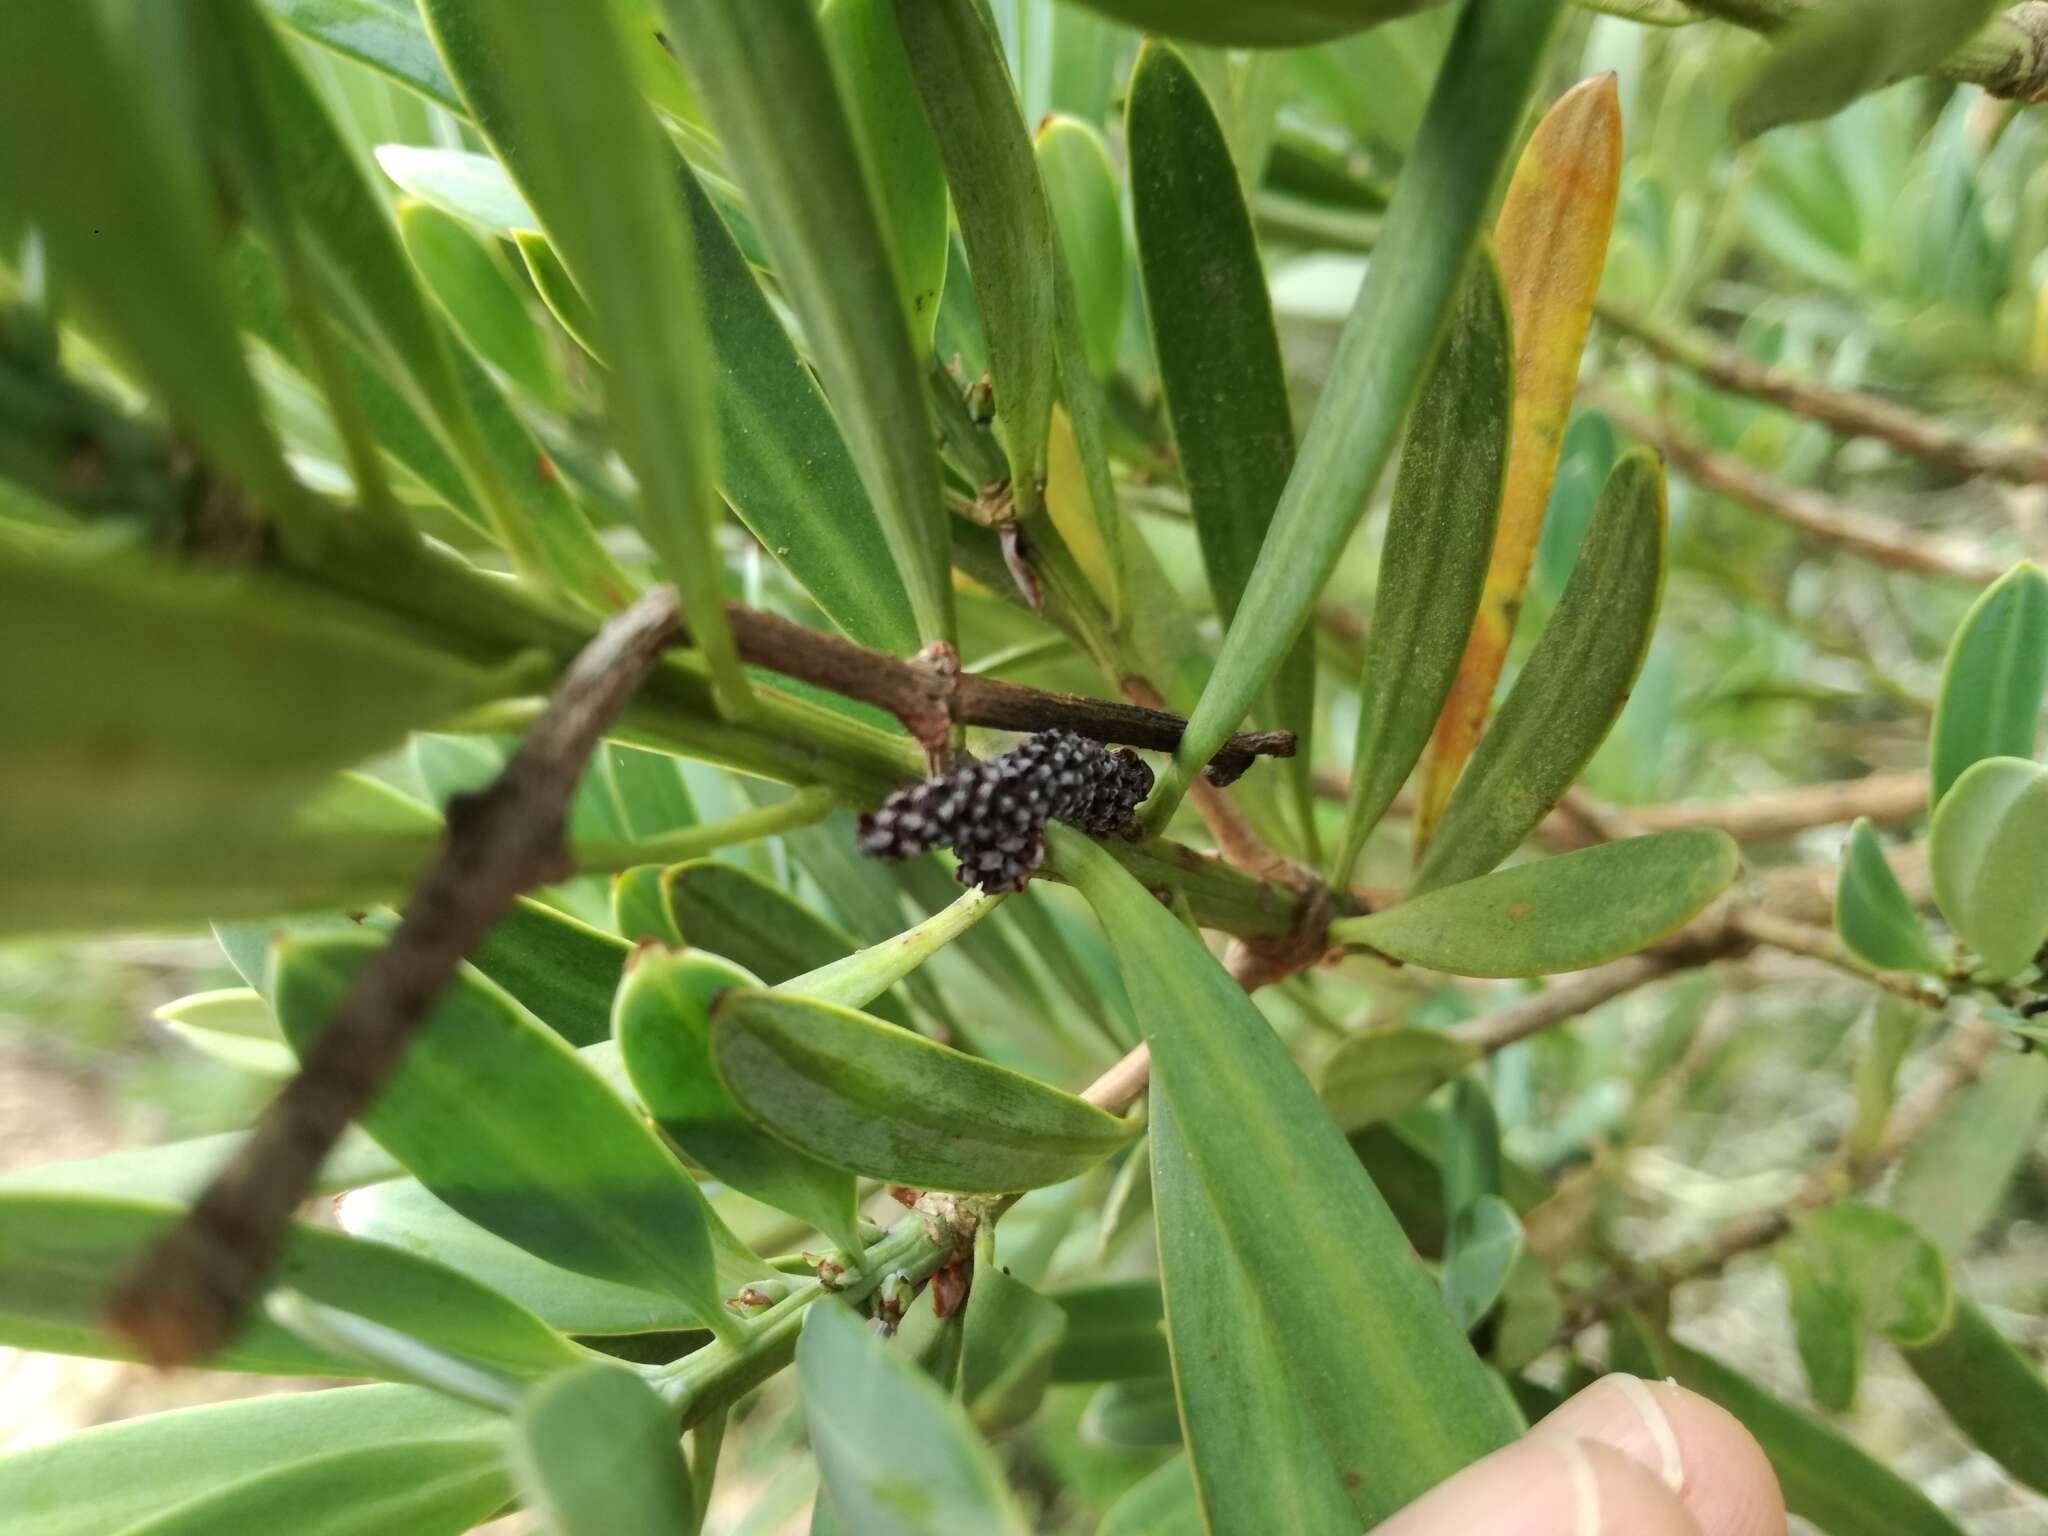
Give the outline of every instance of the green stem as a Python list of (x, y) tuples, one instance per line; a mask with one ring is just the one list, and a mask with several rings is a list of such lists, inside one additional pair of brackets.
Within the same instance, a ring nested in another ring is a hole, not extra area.
[(741, 1341), (717, 1341), (677, 1362), (653, 1384), (678, 1408), (681, 1428), (688, 1429), (735, 1403), (739, 1398), (783, 1369), (792, 1359), (806, 1308), (823, 1297), (835, 1294), (852, 1304), (866, 1299), (889, 1274), (902, 1273), (914, 1283), (924, 1281), (944, 1265), (956, 1248), (949, 1235), (934, 1240), (927, 1217), (914, 1211), (866, 1250), (860, 1274), (848, 1273), (846, 1283), (834, 1293), (815, 1280), (803, 1284), (757, 1320)]
[(728, 1413), (722, 1410), (704, 1417), (693, 1430), (689, 1465), (695, 1507), (690, 1536), (699, 1536), (707, 1516), (717, 1471), (719, 1458), (729, 1419)]
[(831, 813), (838, 801), (834, 792), (819, 785), (802, 789), (779, 803), (650, 839), (578, 843), (571, 846), (572, 859), (580, 873), (610, 873), (644, 864), (675, 864), (817, 822)]

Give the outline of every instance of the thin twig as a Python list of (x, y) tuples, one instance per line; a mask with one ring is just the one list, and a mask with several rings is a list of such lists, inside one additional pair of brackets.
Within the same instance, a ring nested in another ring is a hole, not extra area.
[(397, 1069), (407, 1047), (461, 962), (527, 889), (574, 873), (565, 842), (567, 805), (596, 743), (679, 630), (675, 593), (663, 586), (607, 623), (566, 672), (547, 707), (492, 785), (449, 803), (444, 849), (414, 892), (391, 939), (360, 971), (293, 1077), (186, 1217), (151, 1248), (116, 1293), (107, 1310), (107, 1324), (162, 1366), (204, 1358), (232, 1338), (280, 1259), (292, 1214), (312, 1187), (317, 1168)]
[(1921, 533), (1862, 512), (1828, 495), (1787, 484), (1733, 457), (1713, 451), (1672, 422), (1662, 421), (1603, 390), (1595, 394), (1595, 404), (1625, 433), (1657, 449), (1679, 471), (1698, 484), (1788, 524), (1812, 538), (1892, 568), (1983, 586), (1999, 578), (2005, 566), (1978, 548), (1948, 536)]
[[(1941, 78), (1980, 85), (1992, 96), (2033, 102), (2048, 96), (2048, 4), (2026, 0), (1991, 18), (1968, 43), (1928, 72)], [(1695, 10), (1757, 30), (1771, 32), (1816, 10), (1829, 0), (1686, 0)]]
[[(730, 603), (727, 611), (742, 659), (874, 705), (897, 718), (932, 756), (943, 756), (951, 727), (957, 724), (1025, 731), (1065, 728), (1097, 740), (1161, 751), (1177, 748), (1186, 723), (1182, 717), (1159, 709), (1037, 689), (1001, 679), (963, 672), (950, 647), (933, 647), (909, 661), (761, 611)], [(1206, 773), (1213, 783), (1229, 784), (1260, 756), (1292, 757), (1296, 743), (1291, 731), (1241, 733), (1229, 739), (1210, 762)]]
[(1723, 389), (1771, 402), (1844, 435), (1877, 438), (1912, 456), (1970, 476), (1988, 476), (2019, 485), (2048, 484), (2048, 453), (2034, 446), (1959, 431), (1941, 421), (1875, 396), (1818, 385), (1759, 361), (1708, 336), (1675, 328), (1621, 305), (1603, 301), (1595, 310), (1601, 322)]
[(1560, 1341), (1568, 1340), (1619, 1308), (1643, 1304), (1683, 1283), (1718, 1273), (1737, 1256), (1772, 1244), (1789, 1233), (1797, 1217), (1867, 1188), (1921, 1138), (1960, 1093), (1979, 1078), (1996, 1047), (2000, 1031), (1976, 1015), (1957, 1027), (1936, 1070), (1893, 1110), (1877, 1148), (1859, 1158), (1844, 1144), (1807, 1174), (1791, 1197), (1780, 1204), (1732, 1218), (1695, 1248), (1569, 1302)]
[(1141, 1041), (1078, 1095), (1084, 1101), (1113, 1114), (1120, 1114), (1148, 1089), (1151, 1070), (1149, 1041)]

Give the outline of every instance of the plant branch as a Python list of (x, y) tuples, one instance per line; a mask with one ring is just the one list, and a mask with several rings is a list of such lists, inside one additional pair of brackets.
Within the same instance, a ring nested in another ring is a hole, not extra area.
[(569, 668), (545, 710), (491, 786), (450, 802), (444, 848), (407, 903), (398, 929), (360, 972), (291, 1080), (186, 1216), (147, 1252), (108, 1305), (108, 1325), (162, 1366), (201, 1359), (232, 1338), (279, 1261), (290, 1220), (340, 1136), (376, 1098), (459, 965), (526, 889), (573, 874), (565, 839), (568, 802), (596, 743), (679, 631), (675, 593), (667, 587), (656, 589), (605, 625)]
[(1867, 514), (1822, 493), (1788, 485), (1738, 459), (1710, 449), (1676, 424), (1657, 418), (1605, 391), (1596, 391), (1593, 402), (1625, 433), (1657, 449), (1673, 467), (1701, 486), (1790, 525), (1811, 538), (1891, 568), (1983, 586), (2002, 575), (2004, 565), (1974, 546), (1945, 535), (1927, 535)]
[[(2048, 97), (2048, 2), (2025, 0), (1992, 19), (1968, 42), (1931, 72), (1942, 78), (1981, 86), (1993, 96), (2034, 102)], [(1820, 8), (1827, 0), (1686, 0), (1696, 11), (1758, 31), (1771, 32)]]
[(1771, 1245), (1789, 1233), (1797, 1217), (1867, 1188), (1925, 1134), (1956, 1097), (1979, 1078), (1997, 1045), (2000, 1031), (1975, 1015), (1957, 1027), (1936, 1070), (1894, 1108), (1877, 1148), (1858, 1158), (1845, 1143), (1807, 1174), (1791, 1197), (1780, 1204), (1732, 1218), (1699, 1245), (1640, 1272), (1628, 1275), (1567, 1302), (1560, 1341), (1567, 1341), (1615, 1310), (1648, 1302), (1686, 1282), (1716, 1274), (1739, 1255)]
[(2048, 453), (2034, 446), (1959, 431), (1938, 420), (1880, 398), (1812, 383), (1757, 360), (1708, 336), (1674, 327), (1625, 306), (1602, 302), (1595, 311), (1604, 324), (1723, 389), (1767, 401), (1819, 423), (1842, 435), (1877, 438), (1912, 456), (1970, 476), (1987, 476), (2020, 485), (2048, 484)]
[[(1161, 751), (1173, 751), (1186, 727), (1184, 718), (1160, 709), (1043, 690), (1001, 679), (963, 672), (951, 647), (934, 646), (908, 661), (764, 612), (729, 603), (727, 610), (742, 659), (874, 705), (896, 717), (932, 757), (943, 755), (952, 725), (973, 725), (1023, 731), (1065, 728), (1093, 739)], [(1261, 756), (1293, 756), (1296, 741), (1289, 731), (1236, 734), (1213, 758), (1206, 772), (1213, 783), (1228, 784)]]

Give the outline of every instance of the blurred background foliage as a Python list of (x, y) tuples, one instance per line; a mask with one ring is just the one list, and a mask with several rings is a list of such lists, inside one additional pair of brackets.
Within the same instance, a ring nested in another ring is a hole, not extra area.
[[(1623, 191), (1596, 324), (1519, 634), (1524, 647), (1557, 599), (1607, 469), (1639, 435), (1876, 519), (1901, 544), (1995, 567), (2048, 552), (2048, 487), (1972, 475), (1716, 386), (1641, 338), (1670, 333), (1812, 381), (1909, 405), (1978, 442), (2038, 447), (2048, 391), (2048, 120), (1970, 88), (1916, 79), (1867, 97), (1829, 120), (1739, 140), (1730, 116), (1764, 43), (1725, 26), (1662, 28), (1576, 12), (1554, 52), (1547, 99), (1588, 74), (1616, 72), (1625, 120)], [(1587, 1256), (1676, 1252), (1736, 1215), (1782, 1202), (1856, 1123), (1879, 1056), (1903, 1054), (1905, 1082), (1930, 1068), (1856, 980), (1781, 956), (1731, 961), (1646, 988), (1495, 1055), (1489, 1082), (1510, 1156), (1561, 1181)], [(1605, 807), (1743, 800), (1783, 788), (1921, 767), (1944, 650), (1978, 583), (1870, 556), (1704, 484), (1673, 455), (1671, 575), (1651, 661), (1584, 786)], [(1313, 403), (1454, 19), (1445, 6), (1323, 48), (1247, 55), (1188, 50), (1225, 119), (1266, 253), (1299, 422)], [(201, 1053), (151, 1017), (165, 1000), (235, 981), (210, 940), (171, 938), (10, 945), (0, 957), (0, 1167), (240, 1126), (268, 1091), (261, 1075)], [(348, 58), (293, 44), (364, 157), (382, 167), (414, 260), (454, 324), (503, 381), (615, 551), (636, 553), (595, 421), (588, 361), (510, 236), (521, 214), (457, 117)], [(1939, 1213), (1962, 1286), (2037, 1363), (2048, 1353), (2048, 1166), (2037, 1100), (1996, 1126), (1975, 1105), (1940, 1134), (1997, 1143), (1908, 1162), (1885, 1195), (1917, 1213)], [(1093, 247), (1091, 357), (1109, 377), (1120, 487), (1175, 587), (1198, 613), (1210, 599), (1169, 456), (1129, 235), (1120, 264)], [(938, 959), (911, 1000), (990, 1053), (1063, 1080), (1102, 1060), (1103, 1041), (1057, 1024), (1077, 993), (1008, 913)], [(1122, 91), (1139, 38), (1090, 12), (1041, 0), (992, 0), (1028, 122), (1087, 175), (1064, 134), (1098, 144), (1122, 187)], [(1163, 1403), (1068, 1385), (1004, 1448), (1019, 1487), (1043, 1500), (1043, 1529), (1090, 1531), (1098, 1511), (1159, 1459)], [(1902, 1366), (1874, 1354), (1847, 1429), (1981, 1536), (2042, 1530), (2048, 1508), (1958, 1436)], [(1444, 1025), (1514, 999), (1522, 984), (1425, 984), (1354, 961), (1262, 992), (1259, 1006), (1311, 1065), (1361, 1022)], [(1004, 1226), (1009, 1265), (1032, 1283), (1146, 1271), (1130, 1179), (1032, 1194)], [(1776, 1266), (1755, 1254), (1676, 1295), (1674, 1331), (1806, 1401)], [(778, 838), (733, 855), (865, 938), (884, 936), (949, 895), (832, 856), (834, 832)], [(784, 1381), (765, 1391), (731, 1445), (714, 1529), (761, 1536), (799, 1518), (814, 1481)], [(151, 1400), (149, 1383), (97, 1364), (64, 1378), (18, 1352), (0, 1350), (0, 1434), (19, 1445)], [(960, 592), (962, 655), (970, 667), (1051, 688), (1102, 689), (1075, 651), (1025, 610), (972, 587)], [(347, 486), (346, 456), (318, 395), (283, 356), (258, 349), (259, 375), (297, 471), (318, 487)], [(1377, 556), (1370, 517), (1324, 597), (1316, 638), (1333, 678), (1356, 677)], [(1843, 829), (1826, 825), (1744, 845), (1749, 879), (1807, 868), (1821, 922)], [(1056, 924), (1120, 1034), (1114, 969), (1065, 890), (1035, 889), (1033, 921)], [(801, 615), (808, 605), (777, 565), (730, 524), (729, 596)], [(687, 98), (673, 101), (679, 139), (751, 255), (747, 210)], [(971, 380), (983, 366), (977, 318), (956, 263), (937, 311), (936, 350)], [(1356, 690), (1327, 686), (1318, 702), (1319, 774), (1338, 783), (1355, 730)], [(446, 798), (446, 754), (425, 740), (379, 775), (422, 798)], [(701, 821), (748, 808), (744, 780), (688, 766), (687, 797)], [(393, 484), (440, 538), (490, 562), (475, 533), (397, 468)], [(1405, 825), (1394, 821), (1370, 844), (1363, 879), (1393, 881), (1406, 866)], [(0, 481), (5, 538), (31, 540), (46, 511)], [(1437, 1110), (1423, 1105), (1386, 1134), (1433, 1145)], [(32, 249), (0, 281), (32, 294), (41, 280)], [(570, 889), (560, 903), (601, 922), (604, 892)], [(1563, 1383), (1574, 1367), (1553, 1353), (1540, 1368)]]

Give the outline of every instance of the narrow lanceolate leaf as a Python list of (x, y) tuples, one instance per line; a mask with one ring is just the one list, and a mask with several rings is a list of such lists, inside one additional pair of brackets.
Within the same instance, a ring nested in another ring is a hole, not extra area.
[(952, 1536), (959, 1532), (1020, 1536), (1025, 1528), (1006, 1491), (995, 1458), (970, 1425), (963, 1410), (899, 1351), (890, 1349), (858, 1316), (837, 1302), (826, 1300), (808, 1308), (796, 1354), (797, 1377), (810, 1436), (840, 1529), (848, 1536)]
[(345, 57), (361, 62), (451, 111), (462, 111), (462, 104), (413, 6), (389, 0), (261, 0), (262, 5), (283, 25)]
[(1055, 351), (1058, 253), (1055, 231), (1012, 83), (997, 42), (975, 0), (895, 0), (896, 16), (916, 86), (939, 147), (968, 259), (988, 350), (996, 410), (995, 426), (1008, 457), (1019, 511), (1034, 514), (1045, 469), (1050, 418), (1058, 371)]
[(1937, 976), (1946, 971), (1912, 905), (1885, 857), (1878, 835), (1867, 818), (1859, 818), (1852, 828), (1838, 881), (1834, 910), (1835, 927), (1844, 944), (1853, 954), (1880, 970), (1914, 971)]
[(2030, 562), (2022, 562), (1987, 590), (1970, 609), (1951, 644), (1931, 734), (1931, 803), (1937, 807), (1964, 772), (1983, 758), (1997, 756), (2032, 758), (2039, 733), (2044, 695), (2048, 693), (2048, 577)]
[(1256, 5), (1237, 0), (1081, 0), (1091, 8), (1143, 30), (1194, 42), (1233, 48), (1293, 48), (1323, 42), (1366, 29), (1426, 7), (1433, 0), (1266, 0)]
[[(1295, 443), (1286, 379), (1255, 233), (1225, 131), (1194, 72), (1173, 48), (1153, 41), (1142, 50), (1131, 81), (1126, 118), (1133, 216), (1145, 302), (1167, 414), (1211, 591), (1225, 625), (1232, 622), (1294, 461)], [(1295, 642), (1275, 676), (1268, 707), (1276, 723), (1307, 743), (1313, 729), (1314, 639), (1305, 635)]]
[(592, 1361), (532, 1388), (519, 1405), (512, 1459), (528, 1504), (542, 1513), (555, 1536), (678, 1536), (694, 1527), (698, 1505), (681, 1449), (675, 1414), (644, 1380), (623, 1366)]
[(511, 1490), (501, 1447), (489, 1440), (463, 1438), (398, 1443), (316, 1455), (264, 1471), (123, 1528), (120, 1536), (211, 1536), (293, 1529), (324, 1536), (384, 1536), (400, 1530), (420, 1536), (458, 1536), (508, 1503)]
[(1156, 826), (1243, 717), (1293, 646), (1362, 512), (1443, 337), (1560, 8), (1556, 0), (1475, 0), (1461, 14), (1412, 154), (1392, 200), (1366, 279), (1342, 336), (1329, 377), (1214, 671), (1148, 814)]
[(635, 1091), (662, 1131), (689, 1159), (729, 1186), (810, 1223), (844, 1251), (857, 1254), (862, 1246), (855, 1221), (855, 1189), (852, 1175), (816, 1161), (756, 1127), (727, 1092), (712, 1067), (710, 1009), (721, 991), (761, 985), (758, 977), (710, 955), (645, 948), (639, 952), (617, 996), (613, 1032)]
[(912, 80), (890, 0), (828, 0), (820, 11), (820, 22), (890, 244), (905, 314), (919, 358), (931, 351), (949, 252), (947, 191), (943, 165)]
[(1380, 912), (1331, 924), (1331, 942), (1365, 947), (1405, 962), (1463, 975), (1532, 976), (1578, 970), (1630, 954), (1674, 932), (1729, 886), (1739, 869), (1739, 850), (1731, 838), (1717, 829), (1686, 829), (1620, 841), (1523, 864), (1413, 897)]
[(2002, 6), (2002, 0), (1840, 0), (1835, 4), (1800, 14), (1795, 22), (1774, 33), (1773, 49), (1734, 105), (1733, 121), (1739, 132), (1752, 136), (1779, 125), (1828, 117), (1863, 95), (1910, 75), (1930, 72), (1965, 42)]
[(128, 69), (95, 8), (66, 5), (10, 6), (0, 24), (0, 55), (13, 63), (0, 98), (0, 207), (35, 226), (69, 298), (75, 299), (97, 338), (136, 373), (196, 437), (208, 458), (239, 483), (257, 508), (285, 514), (299, 493), (259, 404), (229, 309), (216, 214), (196, 156), (177, 153), (185, 138), (172, 130), (158, 80)]
[(573, 1046), (582, 1047), (609, 1038), (612, 1000), (631, 951), (624, 942), (539, 902), (521, 897), (470, 956), (470, 963)]
[(475, 232), (450, 214), (423, 202), (407, 200), (397, 208), (398, 225), (406, 252), (428, 288), (468, 343), (482, 356), (539, 401), (560, 403), (561, 383), (528, 299), (497, 255)]
[(1891, 1206), (1953, 1257), (1962, 1254), (1998, 1210), (2013, 1177), (2034, 1146), (2048, 1108), (2048, 1059), (2034, 1053), (1998, 1060), (1996, 1069), (1958, 1096), (1907, 1153), (1892, 1190)]
[(709, 662), (722, 704), (731, 711), (750, 697), (723, 612), (716, 530), (723, 511), (715, 491), (716, 439), (702, 310), (687, 233), (673, 195), (670, 151), (639, 90), (609, 10), (562, 7), (547, 0), (429, 0), (421, 6), (443, 59), (479, 127), (505, 162), (590, 305), (601, 350), (607, 359), (606, 398), (615, 442), (638, 483), (638, 523), (682, 597), (693, 641)]
[(671, 40), (690, 71), (767, 244), (780, 288), (803, 323), (805, 338), (892, 551), (923, 641), (951, 640), (953, 629), (947, 520), (926, 412), (922, 368), (914, 355), (899, 296), (899, 279), (810, 0), (763, 0), (737, 9), (719, 0), (663, 0)]
[(1952, 1421), (2017, 1480), (2039, 1491), (2048, 1492), (2048, 1440), (2039, 1431), (2048, 1420), (2048, 1385), (2037, 1368), (2006, 1338), (1976, 1303), (1958, 1294), (1949, 1328), (1930, 1343), (1902, 1351), (1905, 1361), (1942, 1406)]
[[(126, 1531), (168, 1509), (180, 1509), (315, 1458), (379, 1449), (468, 1441), (493, 1462), (502, 1458), (502, 1417), (422, 1388), (379, 1385), (265, 1397), (127, 1419), (10, 1455), (0, 1462), (0, 1507), (8, 1511), (10, 1536), (99, 1536)], [(297, 1505), (250, 1530), (300, 1529), (309, 1505)], [(347, 1508), (349, 1490), (337, 1491), (332, 1507)], [(498, 1504), (510, 1497), (510, 1487), (501, 1481)], [(374, 1486), (381, 1492), (390, 1486), (381, 1477)]]
[(1085, 121), (1055, 113), (1039, 125), (1033, 143), (1035, 159), (1070, 274), (1090, 372), (1105, 378), (1115, 370), (1127, 285), (1120, 197), (1108, 150), (1099, 132)]
[(1325, 1063), (1318, 1091), (1332, 1119), (1347, 1135), (1388, 1119), (1424, 1099), (1477, 1060), (1476, 1048), (1439, 1030), (1405, 1027), (1364, 1031), (1345, 1040)]
[[(138, 1358), (131, 1345), (103, 1330), (100, 1319), (111, 1292), (129, 1263), (176, 1222), (182, 1208), (168, 1203), (109, 1195), (27, 1191), (0, 1196), (0, 1340), (17, 1347), (115, 1359)], [(275, 1283), (327, 1304), (345, 1308), (460, 1358), (515, 1377), (537, 1377), (577, 1362), (582, 1353), (526, 1310), (471, 1278), (426, 1257), (312, 1227), (293, 1227)], [(362, 1375), (365, 1371), (296, 1337), (259, 1313), (206, 1368), (281, 1374)]]
[[(729, 1327), (716, 1272), (711, 1213), (695, 1184), (644, 1123), (576, 1054), (497, 987), (472, 972), (464, 974), (443, 997), (365, 1121), (365, 1128), (445, 1202), (472, 1220), (554, 1264), (627, 1285), (664, 1292), (686, 1302), (704, 1326)], [(343, 937), (284, 944), (274, 962), (273, 996), (286, 1036), (302, 1054), (327, 1021), (354, 975), (376, 950), (373, 939)]]
[(1489, 252), (1482, 249), (1458, 306), (1447, 341), (1411, 418), (1390, 508), (1361, 683), (1359, 727), (1342, 838), (1330, 873), (1333, 883), (1346, 887), (1359, 852), (1415, 766), (1458, 675), (1486, 580), (1499, 520), (1514, 392), (1515, 349), (1499, 272)]
[(1421, 858), (1410, 890), (1421, 893), (1483, 874), (1509, 856), (1569, 787), (1620, 715), (1648, 650), (1663, 585), (1666, 530), (1665, 488), (1662, 466), (1652, 453), (1638, 449), (1619, 460), (1599, 500), (1564, 592), (1495, 720), (1447, 803), (1437, 834)]
[(960, 937), (1005, 900), (1003, 894), (991, 895), (974, 886), (926, 920), (896, 936), (778, 984), (777, 990), (847, 1007), (863, 1009), (949, 943)]
[(1711, 1399), (1735, 1416), (1763, 1447), (1784, 1494), (1786, 1506), (1832, 1536), (1962, 1536), (1961, 1528), (1913, 1484), (1874, 1460), (1844, 1436), (1770, 1394), (1753, 1381), (1712, 1358), (1675, 1344), (1666, 1344), (1663, 1355), (1677, 1382)]
[(1193, 1477), (1185, 1454), (1175, 1456), (1127, 1490), (1106, 1512), (1095, 1536), (1202, 1536), (1205, 1531)]
[(1429, 841), (1482, 731), (1519, 616), (1552, 487), (1615, 213), (1620, 179), (1621, 107), (1612, 74), (1582, 82), (1548, 110), (1520, 159), (1497, 222), (1494, 236), (1506, 289), (1515, 354), (1513, 433), (1498, 529), (1478, 614), (1425, 761), (1414, 825), (1418, 847)]
[(2012, 976), (2032, 965), (2048, 933), (2048, 889), (2038, 877), (2048, 854), (2048, 768), (2015, 756), (1982, 759), (1964, 773), (1942, 800), (1932, 820), (1929, 837), (1930, 874), (1937, 905), (1957, 935), (2000, 976)]
[(720, 1081), (754, 1122), (811, 1157), (851, 1172), (911, 1185), (963, 1192), (1026, 1190), (1072, 1178), (1101, 1162), (1129, 1140), (1136, 1128), (1048, 1085), (923, 1039), (854, 1011), (776, 993), (736, 990), (723, 994), (712, 1008), (712, 1055)]
[(1037, 1410), (1051, 1378), (1053, 1360), (1068, 1326), (1062, 1308), (995, 1264), (977, 1271), (966, 1312), (958, 1379), (959, 1397), (979, 1430), (992, 1435), (1027, 1421)]
[[(1096, 844), (1055, 824), (1047, 830), (1062, 868), (1092, 905), (1113, 943), (1154, 1060), (1152, 1145), (1163, 1273), (1177, 1387), (1206, 1517), (1212, 1531), (1347, 1530), (1371, 1525), (1470, 1461), (1511, 1440), (1521, 1428), (1351, 1149), (1263, 1018), (1193, 934)], [(1293, 1219), (1299, 1201), (1319, 1210), (1322, 1219), (1305, 1225)], [(1333, 1290), (1320, 1277), (1343, 1273), (1348, 1283)]]

